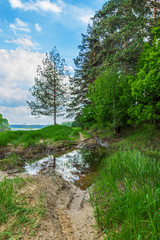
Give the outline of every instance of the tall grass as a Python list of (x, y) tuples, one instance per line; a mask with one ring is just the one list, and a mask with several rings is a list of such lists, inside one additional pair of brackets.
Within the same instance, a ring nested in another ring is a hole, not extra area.
[(38, 200), (35, 205), (29, 204), (30, 202), (30, 197), (33, 197), (26, 194), (22, 194), (20, 193), (20, 189), (26, 185), (28, 179), (24, 180), (23, 178), (17, 177), (13, 179), (6, 179), (6, 178), (2, 181), (0, 183), (0, 234), (0, 238), (1, 240), (12, 239), (19, 239), (23, 238), (23, 233), (26, 228), (27, 228), (28, 234), (32, 232), (37, 226), (38, 222), (42, 215), (44, 210), (44, 205), (43, 207), (42, 200)]
[(16, 199), (16, 195), (19, 189), (24, 185), (24, 181), (23, 179), (18, 177), (19, 178), (11, 179), (5, 179), (1, 182), (0, 183), (0, 224), (7, 222), (9, 217), (15, 214), (15, 212), (20, 213), (20, 211), (24, 212), (24, 207), (23, 207), (19, 205), (17, 200)]
[(72, 141), (78, 138), (78, 131), (72, 129), (72, 128), (64, 126), (58, 125), (54, 125), (56, 126), (49, 126), (39, 130), (23, 131), (9, 131), (0, 133), (0, 146), (7, 146), (7, 144), (14, 144), (12, 145), (24, 144), (25, 147), (29, 147), (28, 146), (37, 144), (41, 139), (46, 140), (50, 139), (51, 141), (68, 140)]
[(144, 239), (151, 240), (156, 240), (160, 239), (160, 162), (159, 162), (144, 155), (137, 150), (130, 151), (117, 152), (112, 155), (103, 161), (101, 170), (98, 177), (95, 182), (94, 189), (91, 195), (91, 201), (94, 208), (98, 223), (105, 233), (105, 239), (112, 240), (140, 240)]

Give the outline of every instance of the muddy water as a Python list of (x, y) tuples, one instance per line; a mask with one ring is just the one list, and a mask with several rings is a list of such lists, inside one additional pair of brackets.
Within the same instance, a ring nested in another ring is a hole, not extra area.
[(104, 158), (105, 154), (104, 150), (102, 148), (98, 148), (95, 150), (75, 150), (71, 152), (65, 154), (59, 157), (56, 157), (52, 155), (49, 155), (49, 156), (32, 163), (27, 163), (25, 167), (25, 171), (30, 175), (45, 174), (51, 174), (55, 171), (58, 173), (66, 180), (73, 183), (74, 185), (78, 187), (82, 190), (86, 190), (92, 183), (97, 171), (100, 161)]

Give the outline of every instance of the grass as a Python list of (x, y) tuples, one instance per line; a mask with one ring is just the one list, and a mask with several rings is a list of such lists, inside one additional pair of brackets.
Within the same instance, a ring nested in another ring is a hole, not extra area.
[(145, 125), (147, 126), (136, 128), (138, 129), (131, 129), (124, 132), (123, 131), (124, 136), (122, 141), (119, 144), (119, 146), (126, 148), (124, 149), (129, 149), (133, 148), (141, 150), (146, 150), (144, 149), (152, 150), (159, 149), (160, 143), (160, 133), (154, 126), (150, 125)]
[(43, 140), (44, 142), (48, 140), (53, 142), (54, 141), (73, 141), (77, 139), (79, 137), (78, 132), (77, 130), (73, 130), (72, 128), (64, 126), (58, 125), (54, 125), (56, 126), (49, 126), (39, 130), (23, 131), (9, 131), (0, 133), (0, 146), (6, 146), (9, 144), (16, 146), (20, 144), (22, 144), (24, 148), (31, 146), (35, 146), (36, 144), (40, 144), (40, 140)]
[(27, 227), (28, 234), (29, 234), (33, 233), (38, 223), (38, 219), (40, 219), (43, 214), (43, 210), (44, 208), (42, 205), (42, 201), (37, 201), (36, 205), (32, 206), (32, 204), (28, 204), (28, 199), (32, 196), (28, 196), (24, 194), (20, 194), (20, 189), (27, 185), (28, 179), (23, 180), (25, 179), (18, 177), (17, 177), (13, 179), (6, 179), (6, 178), (1, 182), (0, 183), (0, 238), (1, 240), (10, 239), (19, 239), (23, 237), (23, 232)]
[(111, 155), (102, 162), (100, 173), (95, 183), (93, 192), (91, 194), (91, 201), (94, 208), (98, 224), (104, 232), (104, 239), (111, 240), (140, 240), (144, 239), (149, 240), (156, 240), (160, 239), (160, 162), (155, 159), (149, 157), (137, 150), (126, 150), (117, 152)]
[(83, 138), (88, 139), (86, 138), (91, 138), (92, 136), (92, 134), (85, 130), (84, 130), (80, 127), (72, 127), (73, 130), (77, 132), (82, 133), (83, 137)]
[(22, 163), (22, 159), (18, 156), (13, 153), (14, 154), (12, 154), (8, 157), (4, 158), (0, 160), (0, 170), (4, 171), (16, 168), (17, 169), (18, 167), (20, 171), (21, 169), (23, 164)]

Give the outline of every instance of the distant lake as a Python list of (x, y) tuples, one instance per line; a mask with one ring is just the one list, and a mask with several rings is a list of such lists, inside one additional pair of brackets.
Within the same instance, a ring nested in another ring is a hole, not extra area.
[(31, 129), (27, 128), (9, 128), (13, 131), (17, 131), (21, 130), (22, 131), (23, 130), (24, 131), (37, 130), (42, 129), (40, 128), (29, 128)]
[(34, 130), (38, 130), (43, 128), (49, 125), (10, 125), (10, 129), (13, 131), (23, 130), (24, 131)]

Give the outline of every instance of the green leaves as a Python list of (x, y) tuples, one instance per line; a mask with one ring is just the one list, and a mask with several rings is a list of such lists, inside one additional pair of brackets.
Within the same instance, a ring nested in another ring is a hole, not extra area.
[[(159, 109), (160, 103), (160, 70), (159, 72), (160, 66), (160, 46), (159, 41), (155, 35), (155, 37), (154, 41), (151, 47), (149, 44), (146, 44), (143, 52), (140, 57), (139, 63), (138, 72), (135, 78), (131, 77), (130, 80), (130, 84), (132, 92), (132, 95), (135, 100), (135, 103), (128, 111), (130, 115), (132, 120), (136, 120), (137, 124), (138, 123), (146, 121), (155, 121), (153, 120), (159, 121), (160, 119), (160, 107)], [(157, 32), (157, 27), (156, 30)]]
[(4, 129), (9, 130), (9, 125), (8, 120), (3, 118), (1, 113), (0, 116), (0, 132), (2, 130), (6, 130)]

